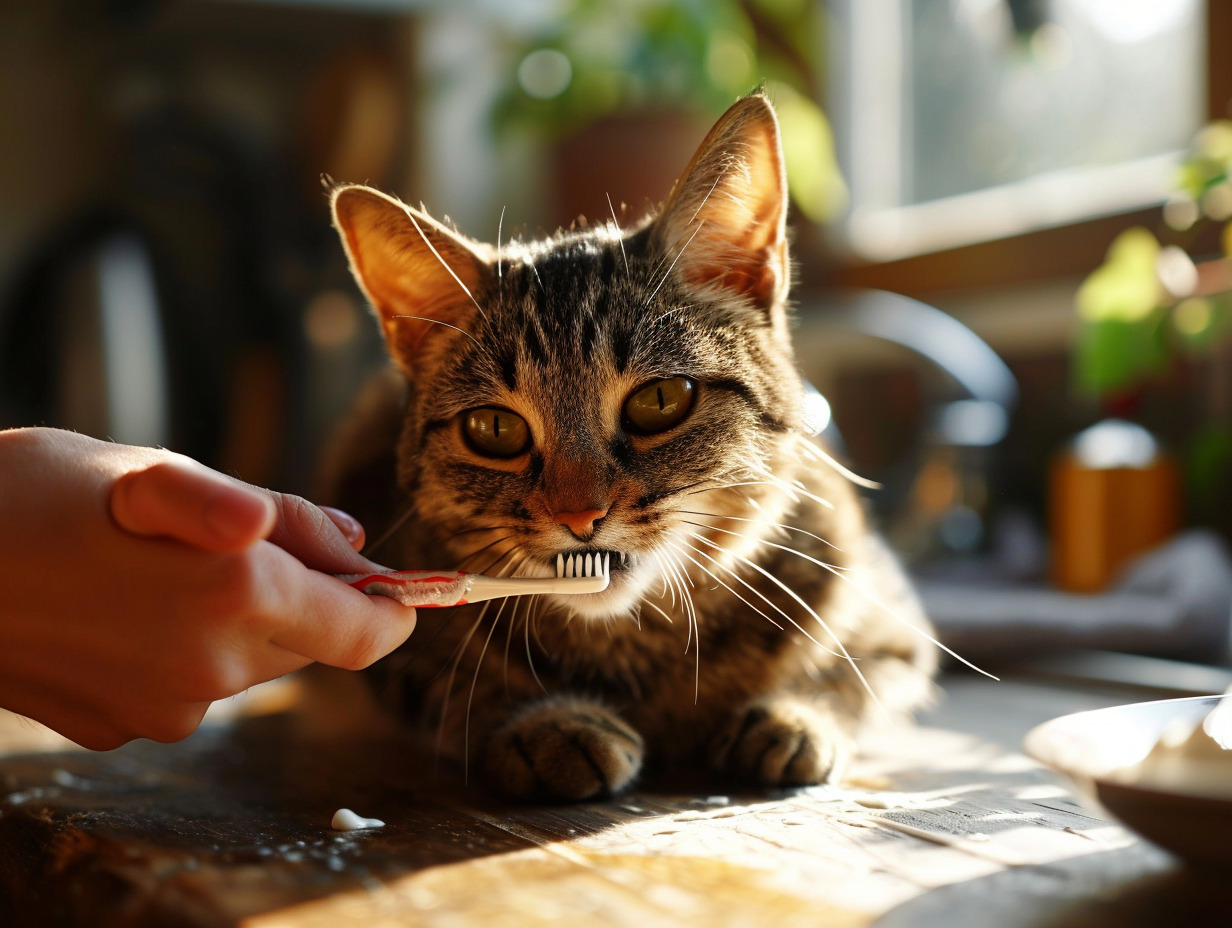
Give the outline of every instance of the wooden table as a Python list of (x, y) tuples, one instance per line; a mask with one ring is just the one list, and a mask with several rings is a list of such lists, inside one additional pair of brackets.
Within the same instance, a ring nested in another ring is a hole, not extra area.
[[(1160, 695), (1023, 677), (994, 683), (964, 672), (944, 679), (945, 699), (916, 727), (882, 731), (868, 738), (867, 752), (842, 786), (779, 793), (719, 794), (714, 783), (652, 783), (615, 801), (559, 807), (505, 806), (441, 773), (380, 727), (357, 732), (337, 704), (315, 701), (291, 684), (270, 688), (240, 707), (240, 717), (213, 723), (177, 746), (139, 742), (103, 755), (79, 751), (29, 722), (9, 717), (0, 729), (0, 922), (14, 926), (249, 926), (255, 928), (582, 926), (912, 926), (1140, 926), (1232, 923), (1219, 881), (1190, 874), (1169, 857), (1083, 807), (1063, 782), (1019, 753), (1020, 737), (1034, 724), (1060, 714)], [(332, 814), (340, 806), (386, 821), (382, 829), (341, 834), (329, 828)], [(1208, 919), (1220, 906), (1227, 922)]]

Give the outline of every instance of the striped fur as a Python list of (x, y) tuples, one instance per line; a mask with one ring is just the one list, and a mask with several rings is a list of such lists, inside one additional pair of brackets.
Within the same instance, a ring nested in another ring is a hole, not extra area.
[[(579, 799), (623, 790), (649, 763), (708, 764), (726, 776), (772, 785), (819, 782), (838, 775), (859, 723), (874, 703), (908, 710), (926, 695), (933, 659), (924, 621), (894, 564), (868, 530), (849, 482), (801, 431), (801, 387), (789, 341), (785, 182), (774, 114), (764, 96), (740, 100), (715, 126), (660, 212), (625, 230), (610, 222), (537, 241), (482, 245), (369, 188), (345, 185), (333, 189), (334, 217), (357, 278), (380, 320), (399, 374), (382, 379), (341, 436), (331, 471), (336, 501), (361, 517), (379, 543), (371, 556), (394, 567), (455, 567), (491, 573), (545, 575), (559, 552), (603, 550), (630, 556), (603, 594), (512, 600), (456, 610), (423, 610), (413, 639), (370, 672), (395, 709), (431, 733), (441, 754), (484, 772), (494, 789), (522, 798)], [(624, 405), (639, 388), (678, 376), (696, 385), (692, 407), (680, 423), (650, 434), (631, 426)], [(527, 422), (532, 443), (513, 458), (487, 457), (463, 437), (468, 411), (493, 407)]]

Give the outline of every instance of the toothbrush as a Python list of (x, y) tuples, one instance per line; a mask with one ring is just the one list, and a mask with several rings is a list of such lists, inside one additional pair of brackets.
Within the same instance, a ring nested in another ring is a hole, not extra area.
[(501, 597), (548, 593), (595, 593), (606, 589), (610, 581), (610, 553), (589, 553), (557, 556), (556, 577), (544, 578), (522, 577), (496, 577), (453, 570), (413, 570), (366, 574), (339, 575), (340, 579), (362, 592), (389, 597), (406, 606), (436, 608), (462, 605)]

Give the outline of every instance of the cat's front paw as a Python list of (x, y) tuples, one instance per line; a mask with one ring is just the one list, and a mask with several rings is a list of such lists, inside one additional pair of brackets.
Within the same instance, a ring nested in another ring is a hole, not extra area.
[(494, 733), (486, 752), (484, 766), (488, 781), (496, 791), (512, 798), (578, 801), (615, 794), (627, 787), (640, 772), (644, 755), (643, 738), (608, 708), (583, 699), (560, 699), (535, 704), (520, 712)]
[(754, 702), (733, 715), (714, 743), (711, 758), (713, 767), (742, 781), (763, 786), (798, 786), (819, 784), (838, 778), (851, 753), (852, 744), (849, 736), (827, 721), (826, 716), (805, 703), (785, 698)]

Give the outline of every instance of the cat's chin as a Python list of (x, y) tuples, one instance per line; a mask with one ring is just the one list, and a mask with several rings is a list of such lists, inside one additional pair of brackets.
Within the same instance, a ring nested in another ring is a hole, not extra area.
[(603, 592), (572, 595), (559, 595), (554, 597), (555, 602), (565, 611), (579, 618), (597, 621), (621, 619), (633, 616), (647, 589), (655, 579), (654, 571), (632, 569), (613, 571), (610, 585)]
[(560, 596), (555, 597), (557, 603), (565, 611), (578, 618), (596, 621), (603, 621), (621, 619), (632, 615), (640, 598), (637, 594), (630, 595), (619, 591), (608, 590), (600, 593)]

